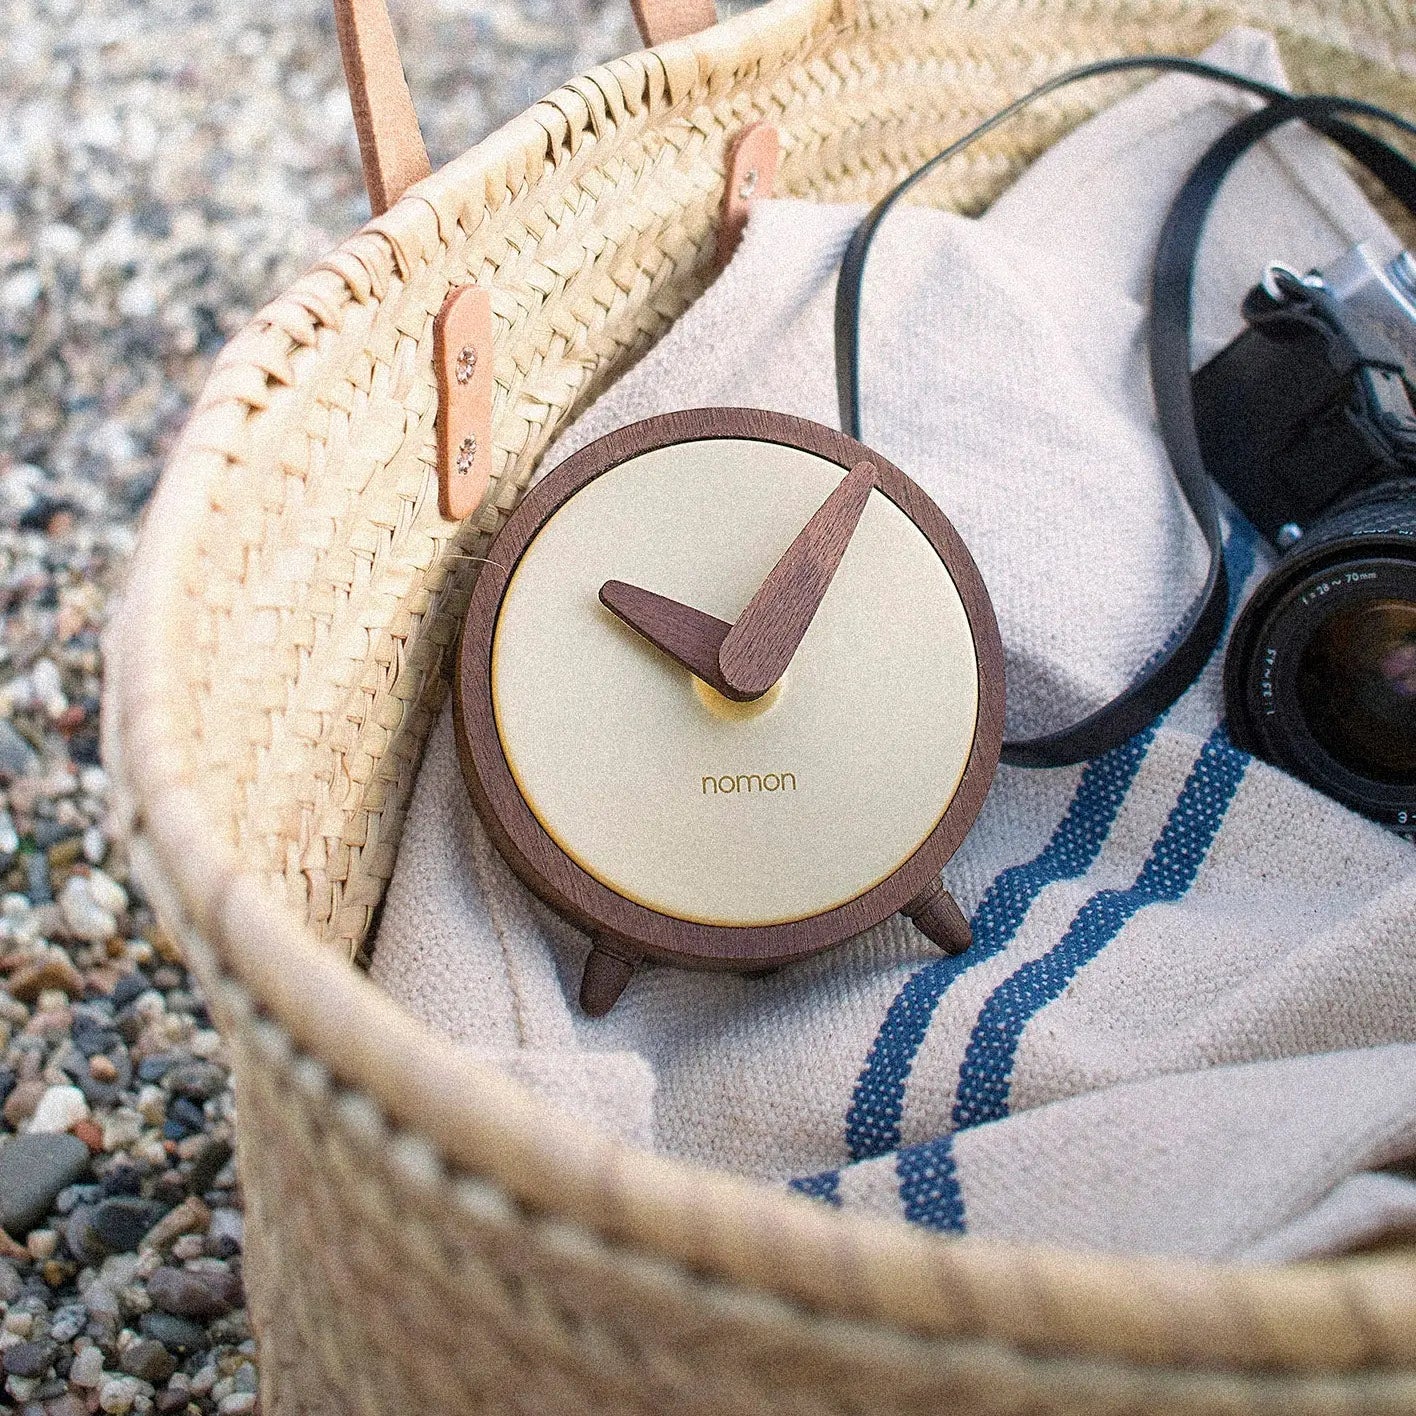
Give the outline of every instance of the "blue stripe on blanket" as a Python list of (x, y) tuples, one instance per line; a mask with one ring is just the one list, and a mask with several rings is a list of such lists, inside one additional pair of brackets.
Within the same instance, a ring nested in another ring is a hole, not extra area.
[[(964, 1055), (952, 1118), (956, 1131), (1005, 1117), (1018, 1044), (1029, 1021), (1062, 992), (1083, 966), (1096, 957), (1135, 914), (1148, 905), (1179, 901), (1191, 887), (1248, 767), (1250, 757), (1232, 745), (1223, 723), (1207, 739), (1147, 859), (1131, 888), (1102, 890), (1088, 899), (1059, 943), (1038, 958), (1029, 961), (995, 989), (981, 1011)], [(919, 1163), (902, 1151), (897, 1159), (902, 1206), (907, 1216), (929, 1227), (958, 1231), (964, 1228), (964, 1198), (955, 1175), (952, 1186), (941, 1180), (918, 1181)]]
[[(934, 961), (913, 974), (895, 997), (872, 1044), (854, 1090), (845, 1122), (846, 1147), (853, 1162), (881, 1155), (899, 1148), (906, 1084), (939, 1002), (955, 980), (970, 968), (1000, 952), (1013, 939), (1034, 902), (1048, 885), (1084, 875), (1095, 861), (1142, 762), (1157, 725), (1153, 725), (1132, 740), (1087, 766), (1064, 816), (1041, 853), (1028, 862), (1003, 870), (993, 881), (973, 917), (974, 944), (966, 955)], [(1229, 617), (1233, 616), (1244, 587), (1255, 566), (1257, 535), (1245, 518), (1233, 516), (1225, 550), (1229, 582)], [(1173, 636), (1155, 657), (1169, 649)]]
[(980, 1012), (965, 1052), (953, 1113), (955, 1128), (978, 1125), (1007, 1115), (1007, 1097), (1018, 1043), (1029, 1020), (1060, 995), (1079, 970), (1101, 952), (1135, 913), (1148, 905), (1178, 901), (1190, 889), (1243, 776), (1250, 758), (1231, 744), (1225, 726), (1220, 724), (1205, 743), (1156, 843), (1131, 888), (1100, 890), (1086, 902), (1059, 943), (1036, 959), (1029, 960), (996, 988)]
[(895, 1161), (903, 1212), (907, 1219), (933, 1229), (946, 1232), (963, 1232), (965, 1227), (964, 1200), (958, 1179), (953, 1149), (953, 1136), (947, 1134), (934, 1140), (900, 1150)]
[(843, 1203), (839, 1192), (840, 1180), (840, 1171), (833, 1169), (809, 1176), (792, 1179), (789, 1183), (789, 1188), (809, 1197), (817, 1199), (838, 1208)]
[[(1158, 722), (1127, 743), (1087, 766), (1062, 820), (1041, 853), (1030, 861), (1005, 869), (993, 881), (973, 917), (974, 945), (965, 956), (934, 961), (911, 976), (893, 1001), (871, 1047), (847, 1109), (845, 1140), (853, 1162), (899, 1150), (906, 1084), (938, 1004), (951, 984), (967, 969), (1002, 950), (1015, 935), (1036, 899), (1048, 885), (1086, 874), (1100, 850), (1158, 728)], [(950, 1135), (911, 1147), (896, 1158), (906, 1214), (919, 1222), (963, 1230), (963, 1195), (931, 1201), (927, 1192), (936, 1179), (945, 1191), (955, 1182)], [(1248, 520), (1232, 512), (1224, 551), (1229, 582), (1228, 619), (1232, 621), (1257, 560), (1258, 537)], [(789, 1182), (798, 1190), (840, 1206), (840, 1170), (831, 1170)], [(945, 1146), (945, 1159), (927, 1157)], [(1169, 649), (1174, 633), (1152, 660)]]
[(965, 955), (936, 960), (916, 971), (896, 995), (877, 1034), (856, 1085), (846, 1117), (846, 1144), (852, 1161), (881, 1155), (898, 1148), (907, 1079), (942, 996), (963, 972), (1003, 950), (1021, 926), (1033, 903), (1048, 885), (1085, 874), (1096, 859), (1140, 767), (1155, 730), (1154, 725), (1085, 768), (1066, 813), (1042, 851), (1033, 859), (999, 873), (977, 908), (972, 921), (974, 943)]

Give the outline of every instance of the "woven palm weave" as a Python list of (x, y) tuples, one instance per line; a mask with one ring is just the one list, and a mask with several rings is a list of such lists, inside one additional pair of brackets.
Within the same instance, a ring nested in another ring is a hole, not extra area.
[[(1274, 31), (1297, 89), (1349, 92), (1416, 114), (1416, 12), (1408, 0), (859, 0), (773, 0), (759, 11), (586, 73), (422, 182), (265, 308), (222, 354), (155, 496), (110, 646), (105, 742), (142, 879), (201, 980), (235, 1062), (249, 1240), (247, 1272), (267, 1413), (854, 1412), (1406, 1413), (1416, 1408), (1416, 1256), (1399, 1250), (1271, 1270), (1086, 1255), (956, 1238), (841, 1214), (787, 1193), (635, 1152), (568, 1120), (449, 1046), (379, 993), (356, 964), (391, 870), (423, 743), (447, 688), (446, 670), (477, 562), (558, 429), (650, 346), (711, 278), (727, 146), (748, 123), (769, 118), (783, 137), (779, 193), (835, 201), (869, 201), (978, 119), (1064, 66), (1124, 51), (1196, 52), (1240, 21)], [(437, 513), (432, 321), (450, 287), (471, 280), (490, 292), (495, 324), (494, 482), (480, 514), (458, 527)], [(1048, 143), (1121, 91), (1102, 83), (1079, 89), (993, 136), (928, 186), (928, 200), (976, 211)]]

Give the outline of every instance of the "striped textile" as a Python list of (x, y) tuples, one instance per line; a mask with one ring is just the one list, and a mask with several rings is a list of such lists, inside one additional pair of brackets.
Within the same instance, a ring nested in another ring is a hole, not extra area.
[[(429, 744), (374, 955), (373, 977), (419, 1015), (560, 1103), (638, 1144), (785, 1185), (827, 1204), (875, 1211), (938, 1229), (1099, 1247), (1263, 1260), (1334, 1251), (1416, 1218), (1416, 1185), (1402, 1167), (1416, 1155), (1416, 850), (1236, 749), (1225, 731), (1217, 660), (1164, 719), (1097, 761), (1055, 772), (1002, 769), (976, 827), (945, 876), (972, 919), (976, 944), (960, 959), (941, 958), (899, 917), (832, 953), (763, 979), (643, 969), (609, 1018), (590, 1024), (571, 1006), (585, 942), (516, 884), (471, 815), (446, 718)], [(1097, 117), (1041, 159), (979, 220), (910, 207), (891, 218), (866, 281), (864, 436), (933, 493), (969, 543), (995, 599), (1008, 655), (1010, 732), (1033, 732), (1115, 694), (1168, 635), (1202, 569), (1202, 549), (1177, 500), (1151, 420), (1142, 339), (1149, 252), (1170, 192), (1239, 105), (1199, 82), (1167, 77)], [(633, 419), (681, 407), (746, 403), (835, 423), (830, 310), (835, 269), (858, 209), (762, 201), (733, 264), (655, 349), (565, 435), (553, 459)], [(1198, 284), (1196, 358), (1208, 357), (1238, 331), (1238, 302), (1268, 258), (1319, 265), (1361, 238), (1395, 242), (1318, 139), (1285, 132), (1245, 162), (1219, 203)], [(1272, 560), (1245, 522), (1230, 518), (1226, 550), (1236, 605)], [(1239, 30), (1210, 53), (1216, 61), (1282, 82), (1272, 42)]]

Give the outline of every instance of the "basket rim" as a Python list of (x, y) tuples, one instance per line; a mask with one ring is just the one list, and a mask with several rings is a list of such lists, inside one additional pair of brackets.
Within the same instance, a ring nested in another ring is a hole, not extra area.
[[(1089, 1359), (1166, 1370), (1396, 1378), (1416, 1401), (1416, 1254), (1391, 1253), (1269, 1267), (1094, 1253), (968, 1236), (948, 1238), (902, 1223), (828, 1208), (785, 1189), (636, 1150), (565, 1113), (459, 1049), (385, 996), (371, 980), (319, 941), (209, 824), (184, 719), (180, 599), (194, 545), (189, 531), (209, 515), (209, 490), (233, 459), (237, 372), (254, 366), (271, 379), (342, 310), (380, 298), (442, 242), (446, 196), (485, 189), (490, 209), (534, 180), (550, 142), (574, 150), (607, 106), (634, 113), (699, 89), (711, 93), (771, 54), (785, 54), (839, 24), (834, 0), (772, 0), (707, 32), (619, 59), (580, 76), (411, 189), (395, 206), (343, 243), (251, 322), (223, 351), (152, 499), (121, 608), (108, 631), (103, 733), (117, 816), (134, 841), (134, 859), (161, 915), (194, 949), (232, 1017), (260, 1018), (330, 1077), (336, 1091), (365, 1099), (392, 1130), (430, 1148), (448, 1175), (487, 1182), (520, 1205), (674, 1270), (813, 1311), (927, 1338), (988, 1339), (1042, 1359)], [(388, 1162), (422, 1182), (398, 1147)]]

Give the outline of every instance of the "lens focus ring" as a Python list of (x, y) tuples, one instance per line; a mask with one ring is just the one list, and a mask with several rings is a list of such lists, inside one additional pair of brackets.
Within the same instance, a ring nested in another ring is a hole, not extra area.
[(1300, 544), (1305, 552), (1354, 537), (1379, 536), (1407, 537), (1416, 542), (1416, 479), (1401, 479), (1366, 488), (1358, 495), (1340, 502), (1323, 517), (1306, 529)]
[(1399, 480), (1370, 488), (1315, 523), (1257, 590), (1236, 624), (1224, 671), (1231, 729), (1242, 746), (1290, 771), (1349, 806), (1405, 831), (1416, 828), (1416, 480)]

